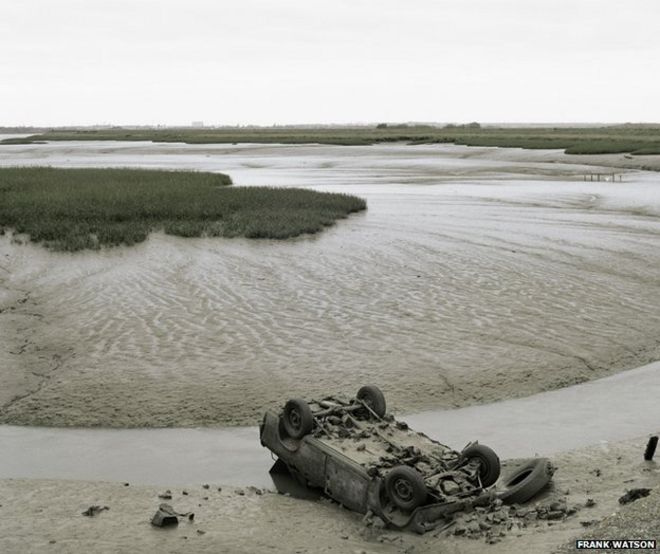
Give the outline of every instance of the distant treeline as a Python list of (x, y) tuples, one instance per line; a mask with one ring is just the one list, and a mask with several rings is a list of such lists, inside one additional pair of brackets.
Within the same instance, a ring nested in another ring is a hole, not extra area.
[(531, 149), (560, 149), (569, 154), (629, 153), (635, 155), (660, 154), (660, 125), (624, 125), (593, 127), (490, 127), (474, 122), (466, 124), (451, 124), (443, 126), (383, 123), (371, 126), (339, 127), (329, 127), (193, 128), (148, 128), (56, 129), (22, 138), (8, 139), (1, 144), (26, 144), (47, 141), (132, 141), (177, 142), (192, 144), (245, 143), (272, 143), (291, 144), (314, 143), (336, 145), (369, 145), (390, 142), (404, 142), (414, 144), (448, 143), (473, 146), (512, 147)]

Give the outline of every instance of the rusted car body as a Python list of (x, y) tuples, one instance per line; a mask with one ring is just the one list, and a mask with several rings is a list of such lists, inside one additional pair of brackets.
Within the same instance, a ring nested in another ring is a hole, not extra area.
[(499, 477), (499, 460), (493, 451), (474, 442), (460, 453), (408, 428), (406, 424), (385, 414), (384, 403), (372, 402), (358, 394), (358, 399), (344, 400), (332, 398), (306, 403), (296, 399), (296, 407), (305, 412), (307, 418), (311, 415), (313, 423), (303, 433), (299, 431), (300, 415), (284, 409), (282, 413), (266, 412), (260, 427), (261, 444), (271, 450), (301, 484), (319, 489), (345, 507), (360, 513), (372, 512), (393, 528), (413, 530), (422, 533), (441, 526), (452, 513), (493, 502), (495, 493), (488, 489)]

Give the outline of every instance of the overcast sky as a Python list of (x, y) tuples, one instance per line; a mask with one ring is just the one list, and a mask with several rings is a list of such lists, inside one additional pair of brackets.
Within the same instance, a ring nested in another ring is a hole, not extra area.
[(0, 125), (133, 124), (188, 124), (195, 119), (210, 124), (330, 123), (395, 121), (570, 122), (660, 121), (660, 0), (0, 0)]

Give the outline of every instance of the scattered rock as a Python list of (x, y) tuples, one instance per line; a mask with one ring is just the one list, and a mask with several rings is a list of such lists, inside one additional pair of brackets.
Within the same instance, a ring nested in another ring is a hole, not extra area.
[(204, 484), (203, 486), (202, 484), (202, 488), (207, 489), (207, 490), (211, 487), (207, 484)]
[(461, 490), (460, 486), (452, 480), (446, 480), (442, 482), (441, 487), (444, 493), (449, 496), (458, 494)]
[(593, 519), (595, 520), (590, 520), (582, 521), (578, 522), (584, 527), (588, 527), (594, 525), (598, 523), (598, 520), (597, 520)]
[(561, 501), (556, 501), (551, 503), (549, 507), (550, 512), (551, 511), (555, 511), (566, 512), (567, 510), (567, 505), (565, 500), (559, 500)]
[(186, 497), (189, 493), (185, 490), (183, 490), (182, 493), (182, 495), (186, 495)]
[(240, 489), (236, 489), (236, 494), (240, 496), (244, 496), (245, 495), (245, 491), (244, 490), (239, 488)]
[(159, 498), (167, 500), (171, 500), (172, 498), (172, 494), (170, 490), (166, 490), (165, 492), (158, 495)]
[(158, 527), (163, 527), (174, 526), (178, 525), (178, 514), (174, 510), (169, 504), (161, 504), (156, 512), (152, 518), (151, 524)]
[(163, 503), (164, 504), (160, 504), (159, 508), (152, 518), (151, 524), (158, 527), (164, 527), (178, 525), (178, 517), (187, 517), (190, 522), (192, 522), (194, 518), (194, 512), (182, 513), (176, 512), (171, 505)]
[(652, 489), (646, 488), (635, 488), (627, 491), (623, 496), (619, 498), (618, 502), (621, 504), (626, 504), (637, 500), (645, 497), (649, 495)]
[(200, 529), (196, 529), (198, 530), (196, 531), (198, 535), (204, 535), (206, 532)]
[(97, 505), (94, 505), (89, 507), (89, 508), (82, 512), (82, 515), (89, 517), (93, 517), (106, 510), (109, 510), (109, 507), (105, 506), (102, 507)]
[(457, 525), (454, 529), (453, 534), (459, 536), (464, 535), (467, 533), (467, 529), (465, 526), (461, 525)]
[(595, 500), (591, 498), (588, 498), (585, 503), (585, 507), (589, 508), (595, 506), (596, 504)]

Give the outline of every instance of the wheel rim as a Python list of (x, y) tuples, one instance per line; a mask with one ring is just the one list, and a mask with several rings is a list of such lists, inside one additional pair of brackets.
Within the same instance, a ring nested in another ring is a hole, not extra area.
[(413, 489), (411, 484), (406, 479), (400, 478), (395, 481), (393, 485), (393, 489), (398, 499), (404, 502), (408, 502), (412, 500), (413, 496)]
[(291, 425), (294, 429), (299, 430), (302, 424), (302, 418), (300, 412), (295, 408), (290, 410), (288, 418)]
[(488, 465), (486, 461), (482, 458), (477, 456), (478, 457), (473, 457), (470, 461), (470, 463), (476, 465), (477, 468), (480, 475), (484, 474), (486, 473), (488, 469)]

